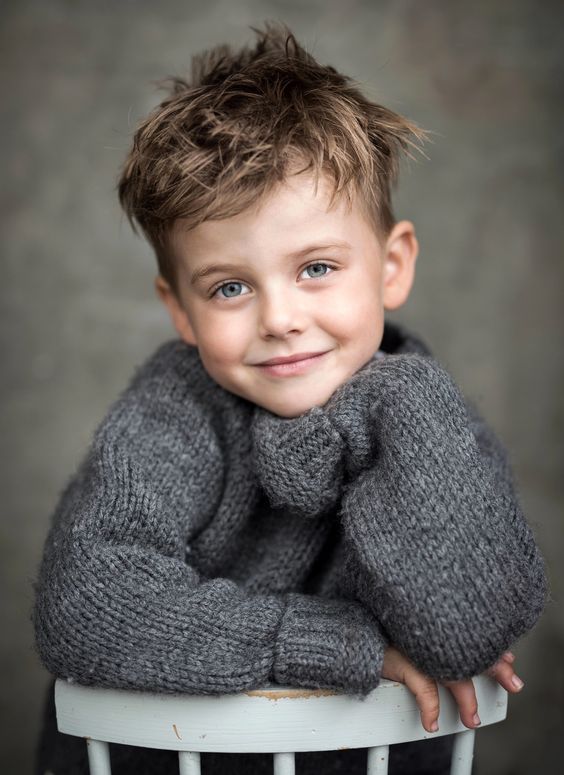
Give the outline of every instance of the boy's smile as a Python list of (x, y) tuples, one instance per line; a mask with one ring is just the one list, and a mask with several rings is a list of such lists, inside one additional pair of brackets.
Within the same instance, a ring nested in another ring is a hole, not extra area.
[(213, 379), (228, 390), (283, 417), (296, 417), (314, 406), (323, 406), (332, 394), (374, 355), (383, 336), (384, 310), (396, 308), (406, 300), (413, 277), (417, 245), (412, 225), (405, 221), (396, 224), (386, 239), (379, 238), (356, 201), (350, 209), (340, 198), (331, 210), (327, 209), (331, 191), (329, 180), (322, 178), (316, 192), (311, 175), (302, 172), (287, 179), (255, 207), (227, 219), (206, 221), (190, 231), (182, 231), (182, 220), (176, 223), (170, 241), (178, 276), (178, 299), (161, 276), (156, 279), (157, 291), (168, 308), (178, 333), (186, 342), (197, 346), (204, 366)]

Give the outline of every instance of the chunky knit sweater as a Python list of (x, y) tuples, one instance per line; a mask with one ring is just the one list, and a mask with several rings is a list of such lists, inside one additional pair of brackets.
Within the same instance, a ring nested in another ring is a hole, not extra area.
[(503, 447), (441, 365), (418, 339), (388, 322), (382, 346), (384, 357), (373, 357), (321, 407), (315, 407), (295, 419), (281, 418), (221, 388), (205, 371), (196, 349), (176, 340), (164, 343), (137, 371), (96, 432), (86, 456), (61, 495), (48, 537), (37, 582), (33, 617), (39, 654), (50, 673), (85, 684), (152, 691), (206, 694), (237, 692), (274, 682), (284, 685), (333, 688), (361, 696), (378, 686), (386, 644), (394, 643), (424, 672), (437, 679), (456, 679), (481, 673), (534, 624), (542, 610), (547, 592), (543, 562), (521, 510)]

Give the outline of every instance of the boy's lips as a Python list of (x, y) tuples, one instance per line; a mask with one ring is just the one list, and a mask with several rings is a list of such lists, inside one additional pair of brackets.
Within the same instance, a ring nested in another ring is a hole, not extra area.
[(260, 366), (278, 365), (279, 364), (290, 363), (307, 359), (324, 354), (327, 351), (318, 351), (316, 352), (305, 352), (287, 356), (282, 356), (273, 358), (266, 361), (255, 364), (255, 365)]
[(319, 362), (322, 357), (329, 352), (329, 350), (309, 353), (302, 353), (290, 356), (274, 358), (255, 365), (270, 376), (282, 377), (298, 375), (306, 372), (313, 366)]

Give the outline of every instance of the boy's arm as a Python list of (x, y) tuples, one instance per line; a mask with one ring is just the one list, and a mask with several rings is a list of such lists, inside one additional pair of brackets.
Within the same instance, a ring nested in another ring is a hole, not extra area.
[(377, 361), (340, 389), (326, 405), (324, 413), (343, 438), (349, 480), (343, 501), (342, 521), (349, 552), (348, 572), (356, 595), (377, 615), (388, 637), (428, 676), (447, 680), (472, 676), (490, 667), (511, 644), (533, 626), (544, 607), (547, 591), (543, 560), (520, 508), (503, 447), (471, 406), (469, 412), (452, 378), (434, 359), (417, 355), (395, 355)]
[[(48, 538), (37, 582), (33, 616), (38, 652), (45, 666), (55, 675), (87, 684), (170, 692), (223, 693), (255, 688), (271, 680), (288, 685), (330, 687), (364, 695), (379, 683), (385, 643), (376, 619), (360, 602), (328, 599), (298, 593), (254, 595), (227, 578), (207, 578), (185, 561), (193, 526), (208, 511), (223, 475), (197, 411), (195, 400), (190, 422), (176, 419), (168, 397), (157, 411), (149, 402), (142, 410), (130, 410), (133, 403), (142, 404), (148, 392), (146, 379), (134, 396), (126, 396), (112, 413), (119, 430), (109, 435), (99, 432), (84, 462), (62, 494)], [(189, 434), (188, 456), (176, 460), (170, 440), (173, 433)], [(179, 508), (178, 492), (185, 486), (191, 489), (186, 509)], [(147, 471), (147, 454), (157, 462)], [(167, 424), (167, 435), (146, 431), (162, 429)], [(164, 392), (152, 384), (150, 394)], [(180, 399), (188, 412), (187, 398), (182, 395)]]

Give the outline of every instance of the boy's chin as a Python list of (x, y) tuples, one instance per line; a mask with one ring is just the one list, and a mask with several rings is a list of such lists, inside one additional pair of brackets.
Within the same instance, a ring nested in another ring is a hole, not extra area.
[(268, 400), (254, 401), (261, 407), (274, 414), (286, 419), (292, 419), (301, 416), (314, 408), (323, 408), (335, 390), (331, 390), (326, 393), (318, 393), (312, 396), (300, 395), (298, 390), (296, 396), (288, 400)]

